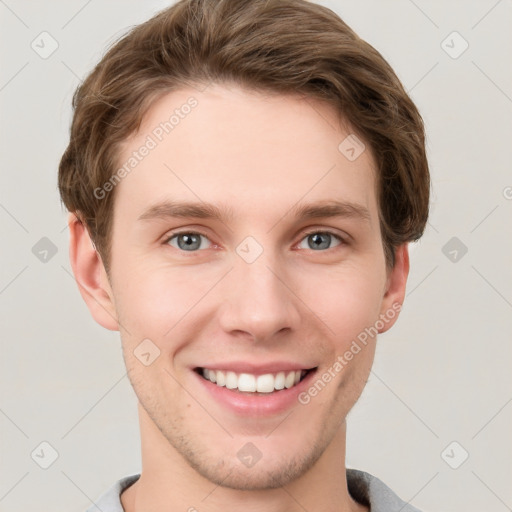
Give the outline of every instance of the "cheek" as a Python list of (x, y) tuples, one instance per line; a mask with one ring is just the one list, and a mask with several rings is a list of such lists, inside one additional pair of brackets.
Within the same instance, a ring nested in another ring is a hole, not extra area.
[(160, 338), (173, 329), (176, 324), (189, 313), (210, 288), (212, 279), (204, 278), (197, 272), (175, 268), (160, 268), (146, 264), (126, 272), (126, 277), (118, 289), (118, 299), (116, 303), (120, 320), (129, 332)]
[(321, 275), (316, 275), (313, 283), (310, 278), (303, 278), (302, 285), (304, 300), (315, 314), (322, 320), (331, 336), (338, 340), (341, 345), (348, 343), (367, 327), (373, 324), (378, 318), (383, 297), (384, 275), (378, 272), (367, 269), (345, 267), (337, 270), (331, 268)]

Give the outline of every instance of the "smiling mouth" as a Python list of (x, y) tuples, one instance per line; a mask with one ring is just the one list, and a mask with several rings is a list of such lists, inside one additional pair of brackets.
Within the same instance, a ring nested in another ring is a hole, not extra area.
[(291, 388), (295, 386), (309, 374), (317, 369), (316, 367), (306, 370), (301, 369), (256, 375), (248, 373), (236, 373), (232, 371), (222, 370), (215, 370), (199, 367), (194, 369), (201, 377), (215, 384), (220, 387), (224, 387), (235, 392), (255, 394), (268, 394)]

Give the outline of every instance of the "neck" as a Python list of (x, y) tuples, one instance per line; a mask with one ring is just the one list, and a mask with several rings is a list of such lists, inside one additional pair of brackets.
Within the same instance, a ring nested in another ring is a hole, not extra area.
[(368, 509), (353, 500), (348, 492), (345, 464), (346, 423), (342, 422), (333, 439), (316, 463), (304, 474), (284, 487), (260, 490), (238, 490), (215, 485), (193, 469), (164, 437), (139, 403), (139, 415), (141, 432), (142, 470), (140, 478), (121, 495), (121, 502), (125, 511), (148, 510), (155, 512), (167, 512), (171, 510), (221, 512), (234, 509), (238, 507), (246, 512), (254, 512), (264, 510), (268, 512), (302, 512), (306, 510), (320, 510), (328, 512), (362, 512)]

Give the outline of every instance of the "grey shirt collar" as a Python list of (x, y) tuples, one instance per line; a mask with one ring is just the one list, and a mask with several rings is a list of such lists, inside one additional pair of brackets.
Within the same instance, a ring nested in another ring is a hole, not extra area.
[[(368, 506), (371, 512), (421, 512), (416, 508), (403, 501), (388, 487), (379, 479), (363, 471), (352, 469), (347, 469), (346, 472), (348, 490), (353, 499), (364, 505)], [(86, 512), (124, 512), (123, 508), (121, 504), (120, 496), (123, 491), (139, 479), (140, 474), (135, 474), (123, 478), (119, 480), (109, 489), (103, 494), (99, 498)]]

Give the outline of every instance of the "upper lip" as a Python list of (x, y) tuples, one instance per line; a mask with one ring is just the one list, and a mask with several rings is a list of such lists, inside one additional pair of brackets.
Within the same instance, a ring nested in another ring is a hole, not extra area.
[(314, 365), (305, 365), (301, 363), (297, 363), (288, 361), (276, 361), (263, 364), (259, 364), (252, 362), (233, 362), (207, 363), (194, 368), (205, 368), (213, 370), (231, 371), (238, 374), (243, 373), (258, 375), (273, 373), (277, 373), (281, 371), (287, 372), (295, 370), (309, 370), (317, 367)]

